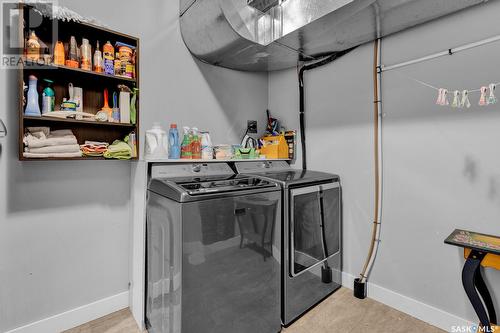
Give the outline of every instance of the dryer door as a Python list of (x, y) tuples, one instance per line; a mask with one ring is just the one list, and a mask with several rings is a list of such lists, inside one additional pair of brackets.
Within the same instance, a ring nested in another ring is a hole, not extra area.
[(294, 277), (299, 275), (316, 266), (321, 264), (340, 251), (341, 212), (340, 207), (340, 183), (326, 184), (290, 190), (290, 253), (291, 262), (290, 269), (290, 275)]

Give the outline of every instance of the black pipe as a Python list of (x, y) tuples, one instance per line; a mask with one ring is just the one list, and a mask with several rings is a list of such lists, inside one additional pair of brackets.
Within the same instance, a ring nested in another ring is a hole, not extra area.
[(318, 61), (311, 64), (307, 64), (302, 66), (299, 70), (298, 74), (299, 86), (299, 114), (301, 143), (302, 155), (302, 166), (303, 170), (307, 170), (307, 155), (306, 146), (305, 123), (305, 104), (304, 81), (304, 75), (305, 71), (308, 71), (328, 64), (334, 61), (348, 53), (355, 48), (352, 48), (344, 51), (337, 52)]

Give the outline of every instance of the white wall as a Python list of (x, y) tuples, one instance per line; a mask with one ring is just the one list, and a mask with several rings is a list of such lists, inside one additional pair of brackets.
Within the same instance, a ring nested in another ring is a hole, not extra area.
[[(461, 251), (442, 242), (456, 227), (500, 235), (500, 130), (500, 105), (481, 108), (477, 105), (479, 95), (472, 96), (474, 105), (466, 112), (436, 106), (437, 92), (405, 78), (401, 74), (411, 76), (438, 86), (459, 89), (473, 89), (500, 80), (500, 43), (402, 69), (400, 73), (388, 72), (383, 75), (385, 176), (384, 211), (381, 248), (371, 279), (373, 283), (473, 322), (477, 319), (462, 289), (460, 277), (463, 260)], [(340, 174), (343, 183), (345, 216), (344, 223), (344, 269), (349, 274), (358, 275), (368, 250), (373, 214), (373, 115), (372, 69), (373, 45), (364, 45), (331, 65), (306, 73), (308, 159), (310, 168)], [(383, 45), (383, 63), (388, 65), (499, 34), (498, 19), (500, 2), (490, 3), (387, 38)], [(270, 111), (289, 127), (298, 128), (298, 89), (295, 69), (270, 74)], [(500, 306), (500, 273), (488, 271), (486, 275), (491, 291), (496, 294), (496, 304)]]
[[(0, 333), (126, 291), (129, 280), (129, 238), (130, 164), (126, 162), (17, 162), (17, 77), (15, 72), (2, 70), (0, 74), (0, 116), (9, 128), (8, 140), (1, 140), (0, 177)], [(173, 121), (210, 130), (216, 143), (238, 143), (247, 119), (258, 119), (262, 128), (267, 104), (267, 74), (246, 74), (213, 67), (194, 61), (182, 42), (178, 25), (178, 1), (151, 0), (147, 1), (87, 1), (65, 0), (59, 2), (83, 15), (93, 16), (113, 29), (141, 37), (141, 129), (143, 133), (154, 121), (160, 121), (165, 128)]]

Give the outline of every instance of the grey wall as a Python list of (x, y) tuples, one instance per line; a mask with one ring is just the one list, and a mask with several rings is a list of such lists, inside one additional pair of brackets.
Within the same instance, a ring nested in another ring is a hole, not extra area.
[[(7, 140), (0, 140), (2, 150), (0, 161), (0, 333), (119, 293), (127, 290), (129, 281), (128, 258), (129, 254), (130, 164), (126, 162), (17, 162), (17, 109), (16, 72), (1, 70), (0, 75), (0, 116), (6, 123), (10, 132)], [(178, 27), (178, 1), (151, 0), (147, 1), (87, 1), (65, 0), (59, 2), (83, 15), (93, 16), (113, 29), (141, 37), (141, 125), (143, 133), (157, 120), (166, 128), (171, 121), (211, 130), (215, 143), (235, 143), (239, 141), (247, 119), (258, 119), (262, 128), (268, 97), (267, 75), (241, 73), (208, 66), (194, 61), (183, 44)]]
[[(464, 294), (460, 280), (463, 257), (459, 249), (442, 244), (445, 237), (457, 227), (500, 235), (500, 153), (500, 105), (481, 108), (477, 106), (479, 95), (472, 96), (474, 105), (468, 112), (435, 106), (438, 93), (404, 77), (411, 76), (438, 86), (459, 89), (473, 89), (500, 80), (500, 44), (496, 43), (459, 54), (409, 67), (396, 72), (385, 72), (383, 79), (385, 123), (384, 132), (385, 176), (384, 211), (381, 248), (370, 282), (469, 320), (477, 320)], [(368, 248), (373, 214), (373, 138), (372, 45), (365, 45), (333, 64), (306, 74), (309, 168), (340, 174), (344, 188), (345, 227), (344, 232), (345, 256), (345, 271), (356, 276), (361, 269)], [(383, 63), (388, 65), (499, 34), (498, 19), (500, 5), (498, 1), (386, 38), (383, 47)], [(298, 102), (296, 70), (270, 73), (270, 108), (273, 115), (281, 118), (288, 127), (298, 128)], [(496, 296), (496, 303), (500, 304), (500, 273), (487, 271), (488, 282)]]

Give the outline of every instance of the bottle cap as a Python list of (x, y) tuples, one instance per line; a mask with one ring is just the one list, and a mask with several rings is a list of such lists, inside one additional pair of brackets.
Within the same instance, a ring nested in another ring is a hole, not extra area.
[(177, 128), (177, 124), (176, 123), (172, 123), (170, 126), (170, 128), (176, 129)]

